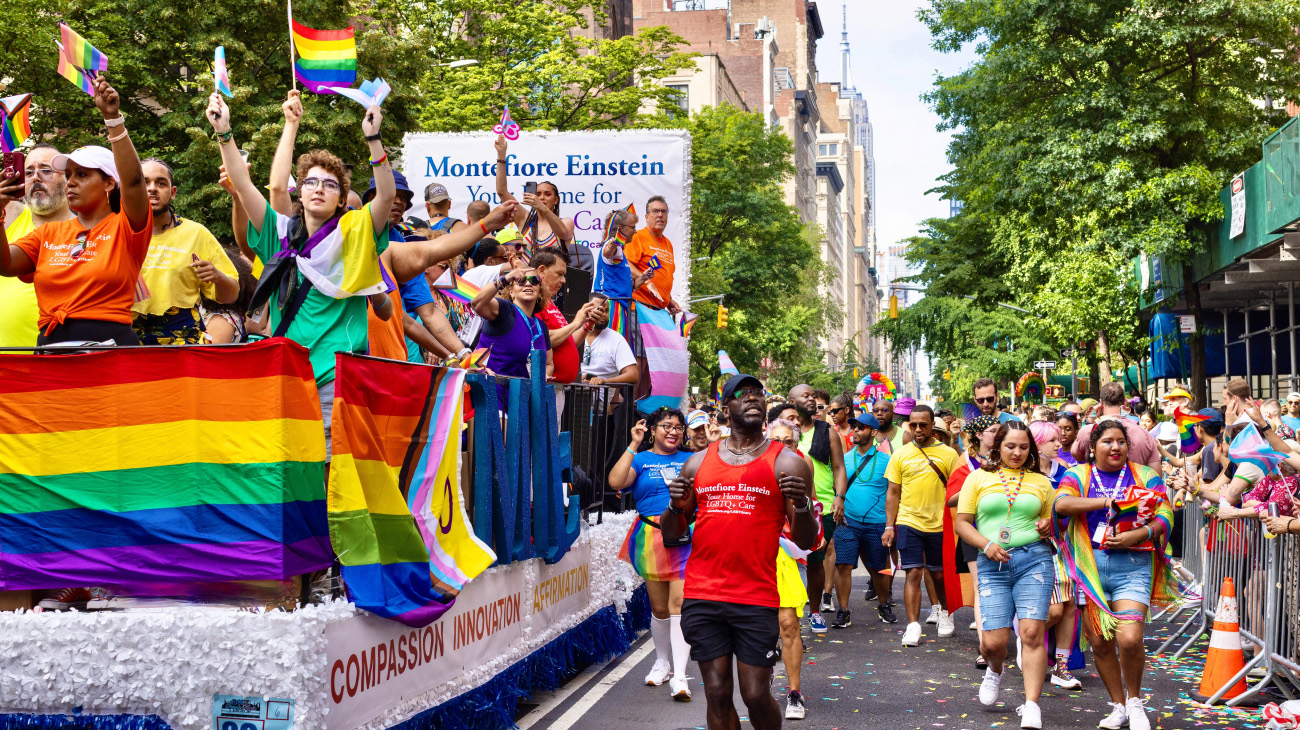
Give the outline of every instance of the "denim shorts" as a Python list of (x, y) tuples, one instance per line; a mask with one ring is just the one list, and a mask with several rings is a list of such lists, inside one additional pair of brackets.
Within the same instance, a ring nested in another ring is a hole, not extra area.
[(1093, 551), (1101, 583), (1102, 590), (1107, 601), (1128, 600), (1137, 602), (1149, 607), (1151, 598), (1152, 582), (1152, 553), (1143, 551), (1119, 550), (1104, 550), (1094, 547)]
[(924, 567), (933, 572), (943, 571), (943, 532), (926, 532), (904, 525), (897, 525), (896, 530), (896, 544), (899, 552), (901, 569), (906, 570)]
[(880, 571), (889, 568), (889, 552), (883, 545), (881, 539), (885, 527), (884, 523), (863, 523), (845, 515), (844, 524), (838, 527), (835, 534), (836, 545), (835, 564), (856, 566), (860, 555), (864, 565), (872, 571)]
[(986, 631), (1012, 627), (1013, 614), (1022, 620), (1046, 620), (1055, 579), (1051, 548), (1044, 542), (1038, 541), (1027, 545), (1009, 549), (1010, 563), (998, 563), (981, 554), (977, 560), (979, 609), (982, 629)]

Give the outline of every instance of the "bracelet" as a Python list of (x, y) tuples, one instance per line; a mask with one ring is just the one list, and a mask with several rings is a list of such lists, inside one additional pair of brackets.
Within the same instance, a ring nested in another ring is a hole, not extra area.
[(993, 541), (989, 540), (985, 547), (983, 548), (981, 552), (987, 553), (987, 548), (993, 545)]
[(498, 158), (497, 161), (499, 163), (506, 163), (507, 161), (508, 160)]
[(669, 511), (675, 514), (682, 515), (686, 515), (686, 510), (675, 507), (670, 504)]
[(625, 451), (635, 456), (637, 452), (631, 447), (630, 446), (625, 448)]
[(490, 232), (486, 228), (481, 219), (477, 222), (485, 236), (491, 236)]
[(371, 159), (369, 162), (372, 167), (376, 167), (384, 164), (388, 160), (388, 156), (386, 152), (379, 160)]
[(126, 138), (128, 134), (127, 130), (123, 129), (117, 136), (108, 136), (107, 141), (111, 144)]
[(795, 512), (799, 514), (807, 513), (809, 510), (809, 502), (806, 498), (801, 506), (797, 504), (794, 505)]
[(1149, 535), (1148, 540), (1150, 541), (1154, 541), (1154, 531), (1150, 525), (1144, 527), (1147, 529)]
[(376, 141), (380, 140), (381, 136), (378, 132), (376, 134), (364, 137), (365, 141), (369, 142), (372, 141)]
[(472, 352), (470, 348), (464, 347), (463, 349), (456, 353), (455, 352), (455, 356), (458, 360), (463, 358)]
[(125, 114), (119, 111), (119, 116), (115, 118), (103, 120), (106, 127), (112, 128), (123, 125), (125, 122)]
[(216, 139), (218, 140), (220, 144), (224, 144), (231, 141), (233, 138), (233, 131), (229, 131), (215, 134)]
[(1290, 534), (1291, 530), (1290, 525), (1293, 523), (1297, 522), (1297, 519), (1294, 517), (1288, 518), (1291, 520), (1287, 525), (1287, 533)]

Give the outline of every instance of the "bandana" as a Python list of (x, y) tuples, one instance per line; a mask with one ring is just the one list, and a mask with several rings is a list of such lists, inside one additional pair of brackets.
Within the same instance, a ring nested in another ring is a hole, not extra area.
[(981, 415), (968, 421), (962, 432), (972, 436), (976, 436), (991, 427), (998, 425), (999, 421), (997, 417), (990, 415)]

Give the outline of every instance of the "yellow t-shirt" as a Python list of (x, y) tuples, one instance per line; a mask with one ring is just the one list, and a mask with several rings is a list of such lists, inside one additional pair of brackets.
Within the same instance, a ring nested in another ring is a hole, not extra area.
[(150, 298), (133, 304), (132, 311), (137, 314), (162, 315), (172, 308), (189, 309), (196, 305), (201, 293), (210, 299), (215, 299), (215, 284), (201, 282), (191, 266), (195, 254), (201, 260), (210, 261), (217, 270), (233, 279), (237, 279), (237, 272), (225, 251), (206, 227), (188, 219), (181, 219), (181, 223), (153, 237), (141, 271), (141, 276), (149, 290)]
[[(942, 513), (946, 499), (946, 480), (956, 468), (960, 457), (956, 451), (936, 440), (934, 444), (925, 447), (924, 451), (914, 442), (906, 444), (891, 456), (885, 472), (886, 480), (902, 485), (896, 523), (924, 532), (941, 532), (943, 528)], [(945, 476), (942, 480), (930, 464), (931, 460)]]
[[(39, 310), (33, 283), (24, 283), (17, 277), (0, 276), (0, 347), (31, 347), (37, 344)], [(7, 240), (11, 244), (35, 229), (35, 223), (31, 210), (24, 206), (22, 213), (6, 227)]]
[[(1037, 521), (1050, 516), (1054, 493), (1050, 481), (1043, 475), (1026, 471), (1019, 492), (1009, 512), (1004, 481), (1013, 488), (1019, 477), (1018, 472), (1007, 469), (994, 473), (979, 469), (968, 476), (961, 490), (957, 507), (958, 513), (976, 515), (976, 528), (984, 537), (1005, 548), (1018, 547), (1038, 541)], [(1001, 540), (1003, 526), (1009, 528), (1009, 540)]]

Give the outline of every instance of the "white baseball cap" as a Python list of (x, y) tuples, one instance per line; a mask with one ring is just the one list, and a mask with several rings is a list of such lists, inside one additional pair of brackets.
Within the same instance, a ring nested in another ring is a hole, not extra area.
[(110, 175), (120, 186), (121, 182), (112, 151), (102, 146), (86, 146), (77, 149), (67, 154), (56, 155), (51, 162), (53, 169), (60, 171), (66, 171), (69, 160), (81, 167), (98, 169)]

